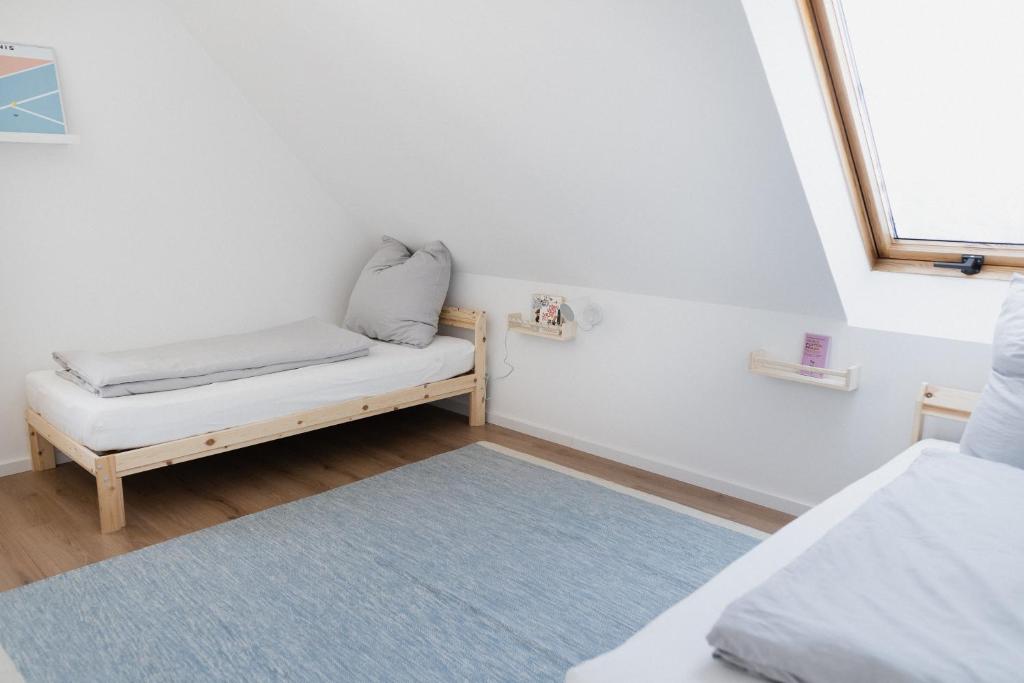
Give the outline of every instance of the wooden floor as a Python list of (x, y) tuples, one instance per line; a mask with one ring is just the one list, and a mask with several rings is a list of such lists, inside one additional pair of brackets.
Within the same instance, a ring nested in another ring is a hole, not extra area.
[(5, 590), (242, 516), (346, 484), (484, 439), (766, 531), (775, 531), (790, 520), (791, 516), (496, 426), (469, 428), (464, 417), (429, 406), (422, 406), (131, 476), (124, 480), (128, 527), (110, 535), (99, 534), (94, 478), (72, 462), (43, 473), (29, 472), (0, 478), (0, 590)]

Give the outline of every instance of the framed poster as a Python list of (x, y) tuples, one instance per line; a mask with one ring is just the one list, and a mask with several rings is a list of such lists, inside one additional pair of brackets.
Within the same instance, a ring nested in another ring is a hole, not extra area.
[(0, 132), (55, 134), (67, 134), (55, 54), (51, 48), (29, 46), (0, 42)]

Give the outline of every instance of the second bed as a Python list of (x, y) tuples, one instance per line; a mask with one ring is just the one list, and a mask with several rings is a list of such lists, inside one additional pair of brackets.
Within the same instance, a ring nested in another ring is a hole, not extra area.
[(101, 530), (107, 534), (125, 526), (122, 479), (129, 475), (432, 401), (468, 394), (470, 425), (484, 425), (486, 400), (486, 317), (484, 312), (445, 306), (437, 324), (472, 331), (472, 341), (454, 336), (436, 336), (426, 348), (419, 348), (384, 342), (375, 343), (365, 357), (177, 390), (103, 399), (50, 371), (33, 372), (27, 376), (28, 409), (26, 413), (33, 469), (43, 470), (55, 467), (55, 450), (59, 450), (96, 477)]
[[(737, 560), (701, 587), (657, 617), (619, 647), (570, 669), (566, 677), (567, 683), (618, 683), (622, 681), (644, 681), (648, 683), (750, 683), (754, 678), (713, 658), (713, 650), (706, 638), (727, 606), (765, 582), (803, 554), (880, 490), (898, 478), (927, 450), (959, 453), (959, 444), (933, 439), (920, 440), (885, 464), (808, 511)], [(966, 421), (977, 402), (978, 394), (925, 384), (918, 399), (913, 434), (915, 439), (920, 438), (924, 417), (929, 416)]]

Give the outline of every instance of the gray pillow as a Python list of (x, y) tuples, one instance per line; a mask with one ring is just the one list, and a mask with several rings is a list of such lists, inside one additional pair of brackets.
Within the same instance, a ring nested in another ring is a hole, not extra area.
[(419, 347), (426, 347), (436, 335), (439, 316), (449, 287), (451, 274), (451, 254), (441, 241), (430, 243), (413, 254), (403, 243), (385, 235), (380, 247), (363, 269), (351, 295), (344, 325), (348, 329), (382, 341), (399, 343)]
[(993, 367), (977, 408), (972, 414), (961, 441), (960, 449), (963, 453), (1024, 468), (1024, 276), (1014, 274), (996, 326), (993, 344)]

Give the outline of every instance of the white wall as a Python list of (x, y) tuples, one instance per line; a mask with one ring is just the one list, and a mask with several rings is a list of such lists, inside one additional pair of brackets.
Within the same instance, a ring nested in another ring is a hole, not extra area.
[(368, 241), (352, 228), (340, 206), (303, 167), (167, 8), (158, 1), (5, 0), (0, 6), (3, 40), (56, 47), (70, 126), (83, 139), (79, 146), (0, 144), (4, 174), (0, 189), (0, 320), (3, 326), (0, 366), (0, 472), (11, 470), (2, 463), (26, 458), (23, 379), (26, 371), (53, 366), (48, 356), (53, 349), (128, 347), (244, 330), (311, 315), (339, 319), (357, 268), (365, 256)]
[[(729, 306), (466, 274), (457, 276), (449, 298), (453, 304), (485, 308), (490, 314), (488, 363), (493, 377), (503, 375), (505, 317), (508, 312), (528, 310), (531, 293), (538, 291), (589, 298), (604, 308), (605, 322), (571, 342), (558, 342), (511, 333), (509, 338), (513, 375), (489, 383), (489, 421), (790, 512), (800, 512), (886, 461), (909, 445), (914, 401), (923, 381), (980, 391), (990, 365), (991, 346), (855, 328), (840, 321)], [(781, 360), (799, 361), (804, 331), (833, 335), (832, 366), (862, 365), (861, 389), (845, 393), (750, 374), (747, 369), (748, 352), (762, 348)], [(931, 435), (957, 439), (960, 432), (951, 425), (935, 424)]]
[(167, 0), (258, 108), (365, 229), (446, 240), (464, 271), (835, 317), (842, 312), (739, 0), (502, 0), (482, 3), (475, 0), (347, 0), (343, 2), (252, 0)]
[[(590, 286), (609, 314), (606, 325), (566, 346), (523, 337), (512, 338), (517, 374), (491, 385), (491, 419), (692, 481), (790, 509), (818, 501), (905, 447), (914, 395), (925, 380), (978, 389), (985, 380), (988, 347), (848, 328), (815, 222), (850, 211), (843, 195), (812, 216), (740, 0), (531, 0), (507, 2), (369, 0), (273, 2), (269, 0), (166, 0), (301, 158), (368, 233), (387, 232), (416, 244), (440, 237), (454, 250), (458, 273), (451, 300), (492, 312), (492, 369), (500, 374), (501, 321), (508, 312), (523, 309), (534, 288), (572, 294)], [(748, 375), (747, 353), (761, 346), (796, 359), (804, 331), (830, 332), (835, 338), (835, 362), (864, 364), (864, 388), (850, 396)], [(848, 234), (856, 256), (862, 251), (854, 228)]]

